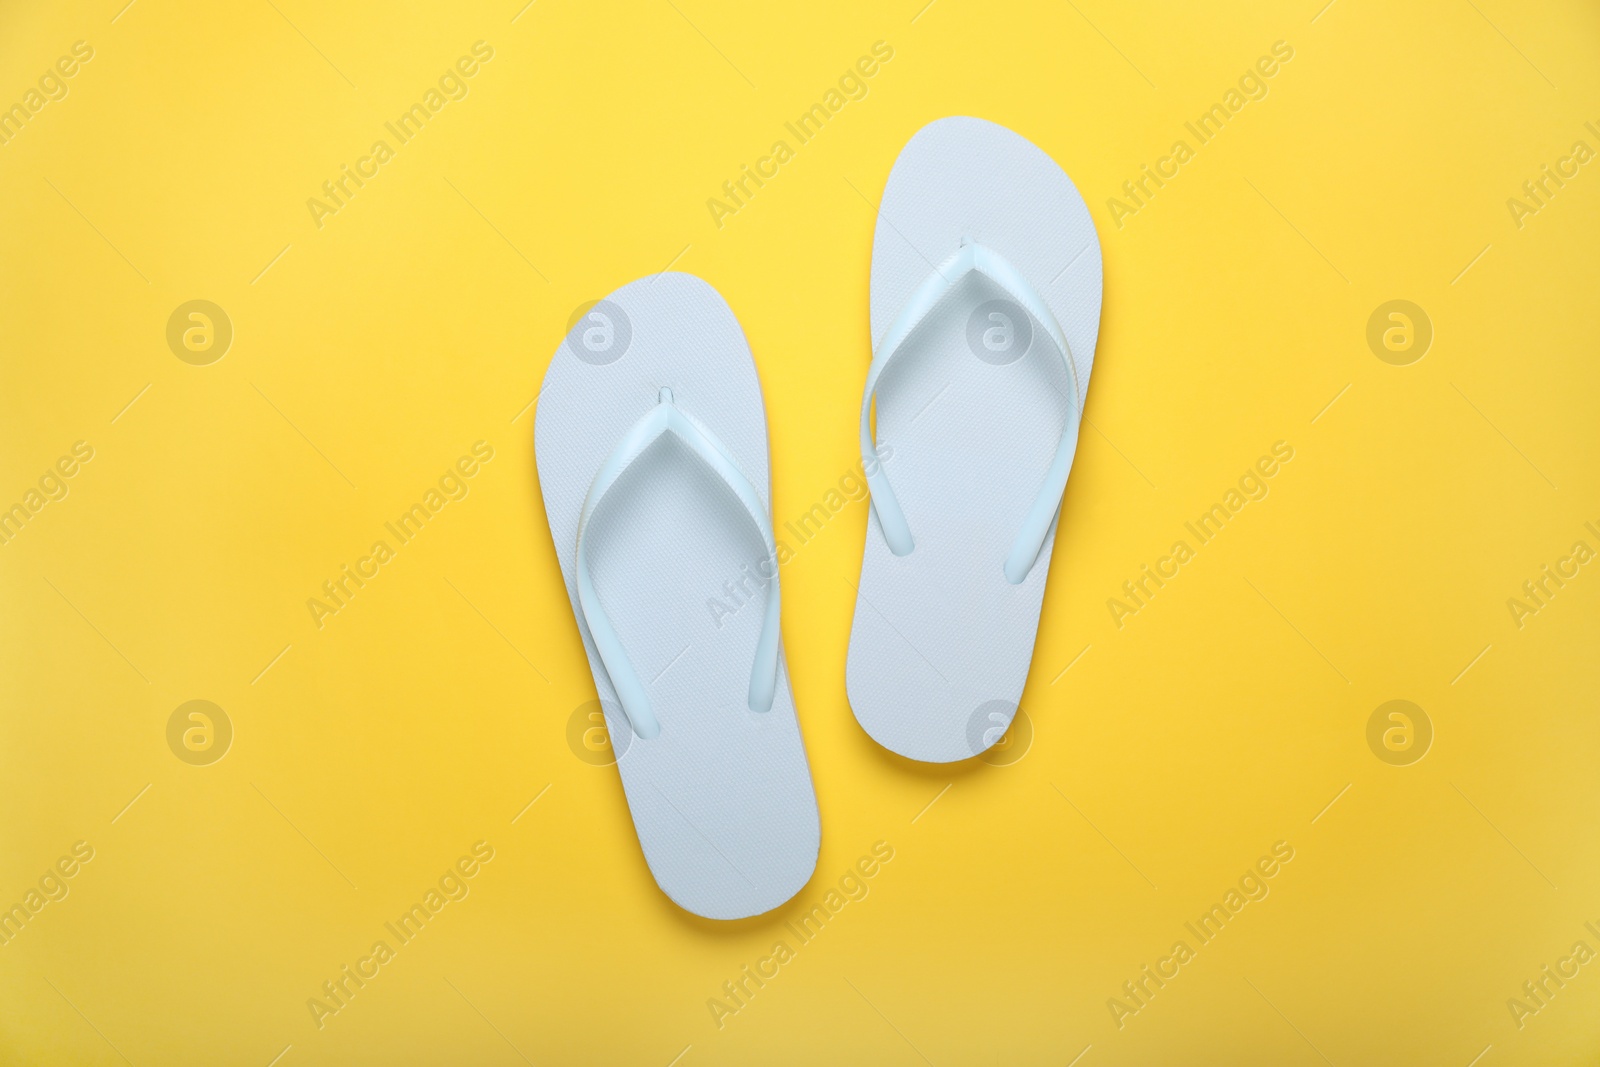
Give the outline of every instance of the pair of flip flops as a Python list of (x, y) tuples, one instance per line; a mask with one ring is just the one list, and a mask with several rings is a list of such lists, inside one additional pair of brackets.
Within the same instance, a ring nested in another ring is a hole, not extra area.
[[(536, 458), (547, 515), (645, 859), (660, 888), (680, 907), (707, 918), (734, 919), (769, 911), (798, 893), (814, 871), (820, 843), (818, 810), (780, 635), (780, 587), (763, 398), (749, 347), (732, 310), (709, 284), (688, 274), (664, 273), (631, 282), (595, 305), (571, 329), (546, 374), (536, 421)], [(955, 116), (925, 126), (903, 149), (888, 179), (873, 247), (870, 302), (874, 350), (861, 409), (860, 443), (872, 504), (847, 663), (848, 699), (861, 726), (881, 745), (911, 759), (947, 763), (978, 755), (1003, 734), (1017, 708), (1031, 661), (1061, 498), (1071, 468), (1098, 330), (1102, 285), (1100, 249), (1086, 205), (1063, 170), (1027, 139), (989, 121)]]

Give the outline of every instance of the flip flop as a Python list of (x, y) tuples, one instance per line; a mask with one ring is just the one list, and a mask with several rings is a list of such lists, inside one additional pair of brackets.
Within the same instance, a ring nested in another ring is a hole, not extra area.
[(872, 505), (848, 655), (847, 688), (852, 709), (867, 734), (895, 753), (927, 762), (950, 762), (978, 755), (1001, 738), (1017, 710), (1032, 657), (1061, 498), (1071, 469), (1097, 336), (1102, 294), (1101, 253), (1088, 209), (1067, 174), (1037, 146), (1004, 127), (976, 118), (951, 116), (923, 127), (902, 150), (887, 181), (874, 241), (870, 286), (871, 329), (876, 343), (862, 403), (860, 441), (864, 460), (877, 457), (871, 417), (876, 398), (876, 439), (892, 448), (893, 463), (866, 465)]
[(711, 919), (735, 919), (766, 912), (794, 896), (815, 870), (820, 840), (818, 810), (780, 638), (776, 545), (769, 512), (769, 467), (764, 403), (750, 350), (735, 316), (712, 286), (688, 274), (666, 273), (631, 282), (594, 306), (572, 327), (546, 373), (535, 425), (536, 460), (547, 516), (645, 860), (658, 885), (680, 908)]

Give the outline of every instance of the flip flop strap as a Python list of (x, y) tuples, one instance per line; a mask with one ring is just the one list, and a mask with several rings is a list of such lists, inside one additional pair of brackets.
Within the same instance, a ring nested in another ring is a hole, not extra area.
[(658, 404), (626, 431), (591, 483), (579, 518), (576, 572), (580, 605), (584, 620), (634, 733), (643, 740), (657, 737), (661, 727), (652, 709), (646, 686), (640, 680), (598, 597), (590, 574), (586, 546), (589, 523), (601, 500), (623, 474), (654, 442), (668, 432), (678, 437), (735, 494), (761, 535), (771, 567), (766, 606), (749, 684), (748, 705), (756, 713), (770, 710), (775, 695), (779, 644), (779, 594), (775, 535), (759, 493), (742, 472), (722, 442), (699, 420), (674, 404), (671, 389), (662, 388)]
[(913, 551), (914, 541), (902, 509), (875, 450), (870, 418), (880, 376), (926, 318), (969, 272), (976, 271), (993, 281), (1045, 328), (1064, 365), (1072, 391), (1070, 415), (1050, 467), (1004, 562), (1005, 580), (1016, 585), (1025, 580), (1039, 554), (1059, 506), (1072, 465), (1081, 419), (1077, 376), (1067, 340), (1052, 311), (1025, 277), (997, 251), (965, 238), (960, 249), (940, 266), (917, 288), (878, 344), (866, 381), (860, 419), (860, 446), (873, 508), (890, 551), (900, 557)]

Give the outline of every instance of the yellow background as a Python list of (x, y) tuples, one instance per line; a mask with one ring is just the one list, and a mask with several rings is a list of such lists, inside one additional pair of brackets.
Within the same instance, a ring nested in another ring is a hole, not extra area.
[[(0, 953), (0, 1062), (42, 1064), (755, 1063), (1580, 1064), (1600, 1054), (1600, 965), (1590, 963), (1519, 1030), (1505, 1003), (1600, 921), (1596, 707), (1600, 566), (1590, 564), (1519, 630), (1505, 602), (1600, 523), (1594, 341), (1600, 165), (1592, 163), (1519, 229), (1505, 202), (1600, 123), (1600, 15), (1592, 5), (1491, 0), (1136, 6), (1104, 2), (760, 5), (709, 0), (363, 5), (101, 0), (6, 6), (0, 17), (0, 103), (10, 104), (80, 39), (95, 55), (0, 153), (0, 504), (10, 506), (80, 439), (96, 454), (1, 551), (0, 904), (16, 902), (80, 839), (96, 854)], [(915, 766), (879, 751), (852, 720), (842, 683), (866, 507), (844, 511), (784, 569), (784, 633), (825, 829), (816, 879), (775, 915), (720, 925), (679, 913), (652, 885), (614, 775), (568, 749), (568, 719), (594, 695), (536, 490), (529, 403), (575, 309), (669, 263), (715, 284), (747, 330), (767, 397), (779, 524), (812, 506), (856, 463), (854, 424), (868, 353), (867, 282), (875, 203), (897, 151), (926, 121), (976, 114), (1023, 132), (1060, 162), (1090, 203), (1105, 254), (1105, 309), (1089, 404), (1025, 701), (1032, 747), (1011, 765)], [(496, 452), (456, 501), (321, 630), (305, 604), (478, 439)], [(1296, 457), (1148, 606), (1117, 628), (1105, 604), (1279, 439)], [(496, 850), (470, 887), (319, 1030), (306, 1004), (478, 840)], [(1270, 887), (1120, 1030), (1106, 1005), (1280, 839), (1296, 850)], [(705, 203), (881, 39), (895, 57), (744, 209), (718, 229)], [(1280, 39), (1295, 57), (1149, 204), (1117, 228), (1105, 204)], [(495, 57), (320, 230), (305, 204), (480, 39)], [(720, 1030), (706, 1005), (879, 840), (895, 859)], [(1436, 734), (1420, 763), (1387, 766), (1366, 745), (1367, 718), (1391, 698), (1419, 704)], [(1367, 318), (1392, 298), (1424, 307), (1436, 336), (1420, 362), (1392, 367), (1367, 348)], [(235, 338), (220, 362), (192, 367), (167, 348), (167, 317), (192, 298), (224, 307)], [(167, 747), (168, 717), (193, 698), (223, 707), (236, 734), (220, 762), (191, 767)]]

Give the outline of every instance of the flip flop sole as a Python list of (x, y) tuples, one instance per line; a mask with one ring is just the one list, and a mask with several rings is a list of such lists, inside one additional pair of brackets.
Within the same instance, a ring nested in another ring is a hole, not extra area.
[(597, 508), (585, 539), (595, 588), (649, 696), (662, 730), (649, 741), (634, 736), (585, 624), (576, 586), (577, 527), (591, 481), (624, 433), (656, 404), (663, 386), (722, 442), (770, 511), (770, 480), (764, 403), (747, 341), (730, 309), (712, 286), (688, 274), (668, 273), (640, 279), (612, 293), (574, 326), (553, 359), (540, 393), (535, 428), (536, 461), (549, 525), (614, 747), (623, 787), (646, 862), (658, 885), (679, 907), (710, 919), (737, 919), (770, 910), (796, 894), (815, 870), (820, 840), (818, 809), (782, 651), (776, 696), (769, 712), (749, 711), (748, 690), (766, 595), (758, 565), (766, 551), (734, 495), (689, 449), (668, 436), (655, 444), (622, 475)]
[(1023, 137), (985, 120), (953, 116), (923, 127), (904, 148), (889, 174), (874, 242), (870, 297), (872, 336), (880, 340), (920, 284), (968, 238), (996, 250), (1018, 269), (1054, 313), (1070, 346), (1078, 395), (1044, 329), (992, 282), (975, 272), (962, 279), (921, 325), (878, 384), (876, 438), (892, 452), (884, 467), (915, 538), (915, 549), (904, 557), (891, 554), (874, 513), (870, 517), (848, 657), (846, 689), (859, 724), (880, 744), (902, 755), (927, 762), (950, 762), (978, 755), (1001, 737), (1016, 711), (1029, 670), (1054, 539), (1054, 526), (1025, 581), (1008, 584), (1002, 566), (1050, 464), (1073, 405), (1085, 401), (1101, 311), (1102, 272), (1099, 242), (1087, 208), (1070, 179), (1048, 155)]

